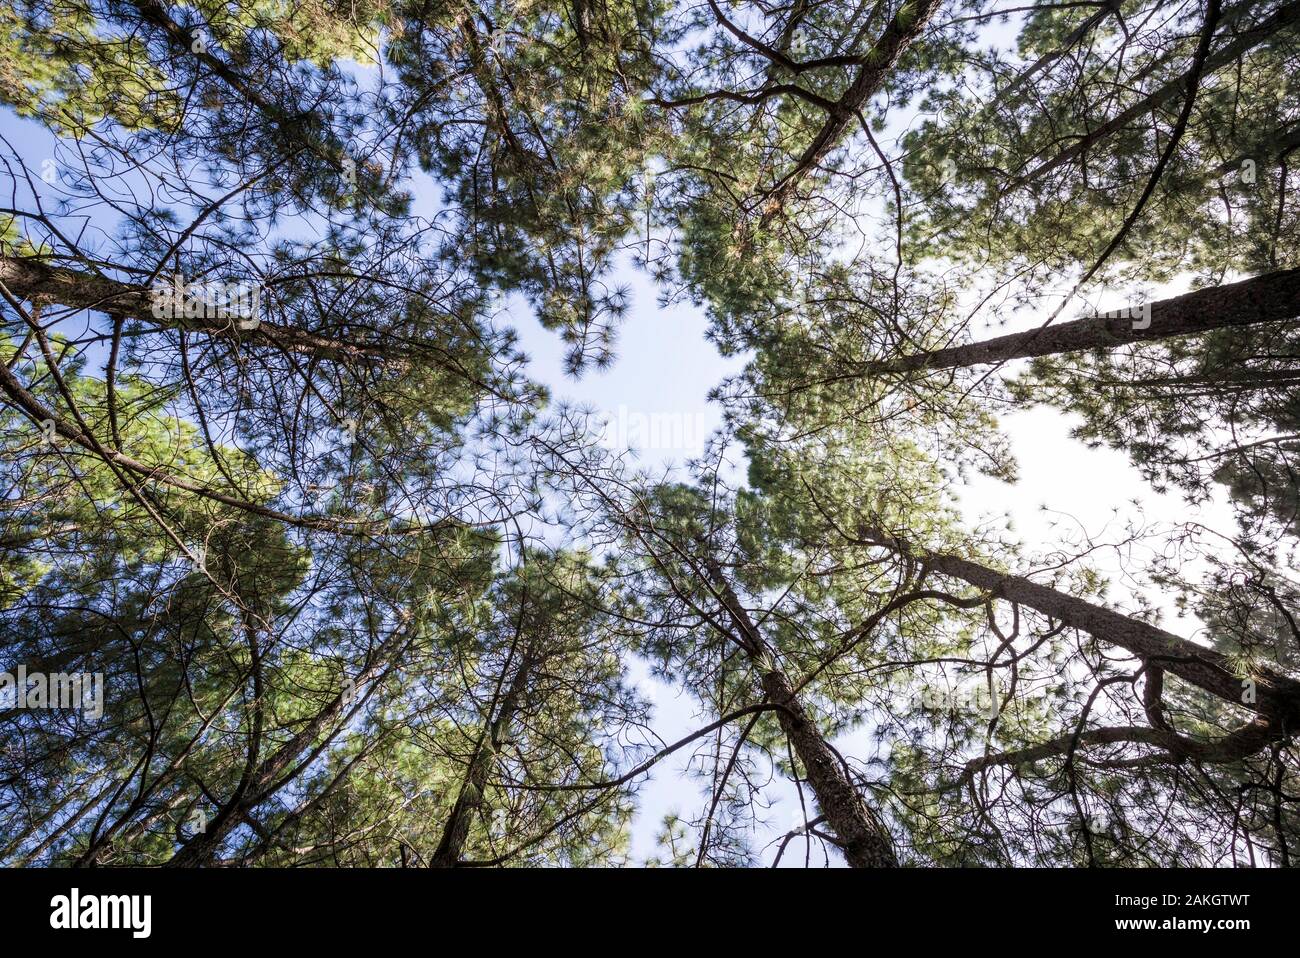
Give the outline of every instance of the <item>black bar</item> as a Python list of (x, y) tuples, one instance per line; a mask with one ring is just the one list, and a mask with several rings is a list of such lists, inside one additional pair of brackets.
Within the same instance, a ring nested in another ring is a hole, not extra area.
[[(245, 947), (290, 947), (427, 941), (432, 951), (465, 950), (479, 934), (492, 946), (576, 948), (678, 943), (720, 936), (771, 947), (781, 938), (846, 936), (851, 945), (871, 951), (902, 936), (918, 944), (981, 947), (1021, 934), (1049, 949), (1101, 941), (1181, 945), (1198, 938), (1217, 948), (1232, 948), (1257, 935), (1278, 935), (1294, 928), (1294, 893), (1288, 872), (1257, 870), (902, 870), (890, 873), (865, 871), (475, 870), (61, 870), (0, 870), (0, 919), (7, 945), (34, 939), (73, 945)], [(74, 887), (83, 909), (88, 896), (149, 895), (149, 938), (135, 938), (132, 929), (52, 929), (56, 895), (70, 899)], [(1151, 927), (1118, 927), (1118, 921), (1152, 923)]]

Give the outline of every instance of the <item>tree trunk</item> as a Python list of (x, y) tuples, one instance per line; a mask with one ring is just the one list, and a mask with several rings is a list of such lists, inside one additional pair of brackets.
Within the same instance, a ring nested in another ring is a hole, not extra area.
[(928, 570), (961, 579), (996, 596), (1024, 605), (1090, 634), (1103, 643), (1120, 647), (1194, 686), (1231, 703), (1291, 725), (1300, 719), (1300, 683), (1266, 669), (1255, 670), (1248, 678), (1236, 674), (1229, 657), (1144, 622), (1015, 575), (1005, 574), (974, 562), (951, 555), (927, 553), (922, 556)]
[(501, 704), (497, 718), (486, 727), (442, 834), (440, 842), (430, 860), (430, 867), (454, 867), (460, 862), (473, 818), (485, 805), (484, 793), (494, 754), (508, 729), (534, 664), (531, 658), (526, 657), (519, 667)]
[[(36, 861), (65, 835), (69, 832), (112, 791), (117, 787), (118, 783), (113, 775), (109, 775), (107, 783), (76, 811), (64, 817), (59, 826), (42, 840), (38, 845), (6, 867), (20, 868), (29, 866)], [(80, 793), (71, 790), (66, 798), (55, 805), (38, 827), (43, 827), (56, 818), (71, 798)], [(0, 852), (0, 862), (6, 859), (27, 839), (25, 835), (14, 838), (4, 850)]]
[[(1159, 109), (1172, 100), (1185, 95), (1194, 74), (1190, 71), (1170, 81), (1109, 120), (1079, 137), (1069, 146), (1012, 183), (1012, 188), (1017, 188), (1031, 183), (1085, 152), (1132, 122)], [(1300, 3), (1293, 2), (1277, 9), (1273, 14), (1253, 28), (1237, 33), (1234, 39), (1205, 60), (1201, 75), (1206, 76), (1237, 61), (1252, 49), (1300, 20)], [(1231, 21), (1251, 7), (1251, 3), (1244, 3), (1232, 9), (1226, 19)]]
[(898, 867), (899, 863), (887, 831), (868, 806), (857, 787), (850, 782), (839, 758), (826, 743), (815, 723), (808, 717), (786, 676), (780, 671), (772, 670), (762, 676), (761, 683), (770, 700), (784, 707), (778, 714), (781, 726), (803, 765), (807, 779), (816, 797), (819, 808), (838, 839), (845, 857), (852, 868)]
[(763, 217), (764, 224), (778, 212), (785, 200), (805, 175), (816, 166), (836, 147), (851, 124), (856, 121), (861, 110), (889, 77), (900, 55), (922, 32), (929, 19), (939, 7), (938, 0), (914, 0), (903, 8), (910, 12), (905, 18), (902, 10), (890, 22), (863, 60), (862, 67), (849, 87), (834, 105), (830, 116), (774, 191)]
[(242, 328), (230, 319), (203, 317), (156, 317), (153, 313), (153, 290), (91, 273), (46, 264), (37, 260), (3, 257), (0, 261), (0, 282), (17, 298), (34, 303), (61, 305), (78, 309), (88, 309), (162, 329), (182, 329), (231, 343), (265, 347), (270, 346), (319, 359), (338, 361), (363, 359), (399, 363), (407, 363), (414, 353), (410, 350), (387, 344), (360, 343), (260, 320), (254, 328)]
[(256, 828), (253, 811), (296, 779), (301, 770), (317, 759), (346, 728), (348, 716), (355, 714), (370, 696), (388, 670), (414, 637), (414, 626), (391, 636), (378, 648), (372, 661), (356, 678), (356, 685), (367, 687), (356, 703), (352, 702), (350, 692), (340, 692), (297, 733), (271, 755), (261, 760), (249, 777), (249, 786), (241, 793), (237, 793), (221, 807), (202, 832), (192, 836), (167, 863), (165, 867), (198, 867), (210, 863), (226, 836), (239, 825), (245, 823)]
[[(834, 832), (851, 867), (898, 867), (898, 862), (888, 831), (849, 779), (841, 761), (825, 740), (816, 724), (804, 710), (789, 679), (780, 671), (769, 666), (760, 676), (760, 684), (770, 702), (782, 706), (778, 714), (781, 727), (802, 763), (819, 808)], [(760, 667), (775, 660), (758, 628), (730, 585), (717, 561), (706, 553), (704, 565), (723, 606), (744, 640), (742, 644), (752, 662)], [(707, 539), (699, 541), (707, 548)]]
[(1232, 284), (1203, 289), (1150, 304), (1149, 325), (1138, 329), (1129, 311), (1120, 310), (1120, 315), (1087, 318), (953, 347), (865, 364), (862, 368), (863, 375), (954, 368), (1098, 348), (1111, 348), (1130, 343), (1205, 333), (1212, 330), (1288, 320), (1300, 316), (1300, 268), (1270, 273)]
[(455, 867), (460, 862), (473, 818), (485, 804), (483, 795), (494, 754), (489, 737), (485, 735), (471, 763), (462, 787), (443, 830), (439, 844), (430, 859), (430, 867), (441, 868)]

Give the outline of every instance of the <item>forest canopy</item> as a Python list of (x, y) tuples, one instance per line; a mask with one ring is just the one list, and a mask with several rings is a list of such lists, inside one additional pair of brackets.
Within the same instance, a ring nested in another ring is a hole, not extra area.
[[(1192, 866), (1286, 866), (1300, 853), (1300, 3), (1281, 0), (1003, 0), (309, 0), (10, 0), (0, 23), (0, 864), (71, 866)], [(563, 402), (524, 350), (515, 317), (526, 314), (559, 344), (571, 379), (635, 368), (618, 331), (669, 303), (692, 307), (699, 348), (736, 361), (709, 396), (722, 421), (688, 462), (663, 468), (603, 439), (596, 411)], [(1063, 436), (1124, 456), (1148, 488), (1186, 502), (1186, 521), (1156, 524), (1118, 501), (1116, 526), (1031, 542), (972, 516), (961, 495), (975, 477), (1019, 482), (1005, 417), (1044, 409)], [(656, 687), (670, 689), (691, 728), (668, 736)], [(670, 782), (673, 811), (648, 822), (647, 784)], [(633, 836), (653, 832), (654, 854), (637, 853)]]

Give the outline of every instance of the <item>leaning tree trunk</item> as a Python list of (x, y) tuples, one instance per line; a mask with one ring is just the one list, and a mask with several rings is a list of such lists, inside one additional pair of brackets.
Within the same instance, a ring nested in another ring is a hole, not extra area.
[(1150, 304), (1149, 324), (1137, 329), (1130, 311), (1062, 323), (948, 348), (863, 364), (862, 375), (956, 368), (1100, 348), (1112, 348), (1127, 344), (1204, 333), (1212, 330), (1289, 320), (1300, 316), (1300, 269), (1287, 269), (1227, 285), (1207, 288)]
[(929, 20), (940, 6), (937, 0), (918, 0), (904, 6), (889, 23), (863, 59), (861, 68), (850, 85), (836, 102), (828, 107), (829, 117), (801, 154), (790, 171), (783, 176), (767, 203), (762, 219), (765, 224), (778, 212), (800, 181), (835, 149), (847, 131), (856, 121), (862, 109), (887, 81), (896, 62), (909, 45), (921, 35)]
[(202, 831), (192, 836), (165, 865), (180, 868), (205, 866), (212, 861), (225, 838), (240, 824), (253, 822), (252, 815), (257, 808), (295, 780), (291, 765), (299, 770), (320, 757), (347, 727), (349, 717), (355, 715), (370, 697), (392, 664), (402, 653), (414, 636), (414, 630), (405, 630), (386, 639), (370, 663), (356, 678), (356, 687), (365, 686), (366, 690), (353, 701), (351, 692), (341, 691), (302, 728), (271, 755), (260, 761), (243, 791), (239, 791), (219, 809), (213, 820)]
[[(1006, 574), (966, 559), (942, 553), (925, 552), (921, 554), (928, 570), (961, 579), (1000, 598), (1026, 606), (1094, 636), (1099, 641), (1123, 649), (1198, 688), (1231, 703), (1269, 717), (1291, 728), (1300, 718), (1300, 683), (1268, 669), (1254, 669), (1248, 677), (1236, 673), (1229, 657), (1150, 624), (1015, 575)], [(900, 551), (910, 551), (904, 546), (886, 538), (885, 542)]]
[(838, 839), (845, 858), (851, 867), (898, 867), (899, 863), (887, 831), (864, 800), (860, 791), (849, 779), (839, 756), (830, 748), (816, 725), (804, 710), (787, 678), (781, 671), (772, 670), (762, 676), (761, 683), (771, 702), (782, 707), (778, 714), (781, 726), (804, 767), (806, 778), (816, 797), (819, 808)]
[(485, 802), (484, 794), (495, 753), (508, 729), (535, 663), (530, 657), (525, 657), (516, 673), (502, 702), (496, 719), (487, 724), (442, 834), (439, 844), (430, 859), (430, 867), (454, 867), (461, 861), (471, 822), (476, 814), (480, 814)]
[[(1193, 79), (1193, 70), (1171, 80), (1111, 118), (1073, 139), (1067, 147), (1014, 181), (1012, 185), (1017, 188), (1030, 184), (1063, 165), (1083, 155), (1119, 131), (1185, 95)], [(1225, 25), (1234, 27), (1232, 40), (1222, 46), (1206, 59), (1201, 69), (1201, 75), (1206, 76), (1238, 62), (1245, 54), (1287, 30), (1300, 20), (1300, 3), (1292, 2), (1279, 7), (1268, 17), (1253, 27), (1241, 30), (1231, 23), (1253, 7), (1251, 3), (1238, 4), (1224, 15)]]
[(153, 312), (154, 289), (122, 282), (110, 277), (48, 264), (34, 258), (0, 257), (0, 282), (17, 298), (37, 304), (60, 305), (73, 308), (94, 310), (116, 318), (136, 321), (157, 329), (180, 329), (239, 346), (269, 347), (328, 361), (362, 360), (396, 364), (409, 362), (415, 351), (396, 343), (353, 341), (258, 319), (250, 328), (243, 328), (229, 319), (211, 317), (155, 316)]
[(470, 764), (469, 769), (442, 833), (439, 844), (430, 859), (430, 867), (441, 868), (455, 867), (460, 862), (474, 816), (479, 813), (484, 804), (484, 792), (492, 762), (493, 752), (489, 734), (485, 734)]
[(784, 673), (766, 664), (774, 661), (771, 651), (749, 613), (740, 602), (717, 562), (709, 556), (703, 561), (711, 582), (728, 615), (743, 638), (742, 644), (752, 662), (760, 668), (760, 683), (769, 701), (781, 707), (778, 713), (780, 725), (804, 767), (806, 777), (822, 813), (836, 836), (850, 867), (897, 867), (899, 863), (887, 829), (849, 778), (843, 762), (826, 741), (819, 728), (803, 707), (791, 683)]

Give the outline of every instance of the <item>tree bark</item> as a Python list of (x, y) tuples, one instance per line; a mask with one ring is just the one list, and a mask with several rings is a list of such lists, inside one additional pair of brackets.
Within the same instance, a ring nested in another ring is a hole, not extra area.
[(1130, 343), (1199, 334), (1218, 329), (1241, 327), (1300, 318), (1300, 269), (1289, 269), (1255, 277), (1236, 283), (1199, 290), (1150, 304), (1149, 327), (1135, 328), (1134, 319), (1122, 310), (1121, 315), (1087, 318), (967, 344), (865, 364), (861, 369), (863, 375), (955, 368), (1099, 348), (1112, 348)]
[[(850, 867), (898, 867), (899, 863), (888, 831), (850, 780), (840, 759), (825, 740), (820, 730), (802, 706), (789, 679), (778, 669), (768, 666), (760, 675), (760, 684), (769, 700), (782, 708), (778, 713), (781, 727), (804, 766), (806, 776), (823, 816), (834, 832)], [(703, 561), (711, 583), (728, 615), (744, 639), (742, 643), (751, 661), (760, 667), (774, 661), (774, 657), (749, 613), (740, 602), (717, 561), (710, 556)]]
[(933, 552), (920, 555), (929, 570), (961, 579), (1000, 598), (1024, 605), (1094, 636), (1098, 641), (1122, 648), (1145, 661), (1158, 664), (1164, 672), (1235, 705), (1266, 716), (1292, 729), (1300, 719), (1300, 683), (1267, 669), (1257, 669), (1248, 676), (1237, 675), (1229, 657), (1144, 622), (1015, 575), (1002, 573), (964, 558)]
[(532, 658), (525, 658), (518, 669), (502, 702), (497, 718), (486, 726), (438, 845), (430, 860), (430, 867), (454, 867), (460, 862), (473, 817), (485, 804), (484, 793), (494, 754), (508, 729), (533, 667)]
[(861, 68), (849, 87), (831, 109), (829, 117), (800, 156), (792, 169), (783, 176), (768, 202), (762, 218), (765, 224), (777, 213), (801, 179), (835, 148), (862, 108), (888, 79), (900, 55), (920, 33), (939, 6), (938, 0), (910, 0), (891, 21), (862, 60)]
[(203, 317), (187, 318), (154, 317), (152, 310), (152, 290), (96, 274), (50, 265), (31, 259), (4, 257), (0, 259), (0, 281), (17, 299), (44, 304), (56, 304), (81, 309), (89, 309), (161, 329), (181, 329), (201, 333), (213, 339), (256, 346), (273, 346), (287, 351), (327, 360), (367, 359), (404, 363), (412, 357), (411, 351), (384, 345), (359, 343), (259, 320), (255, 328), (243, 329), (230, 320)]
[(783, 707), (778, 713), (780, 724), (800, 760), (821, 812), (837, 837), (846, 860), (851, 867), (860, 868), (898, 867), (899, 863), (887, 831), (864, 800), (858, 788), (848, 779), (840, 759), (825, 741), (816, 725), (807, 715), (786, 676), (777, 669), (762, 675), (761, 684), (770, 701)]

